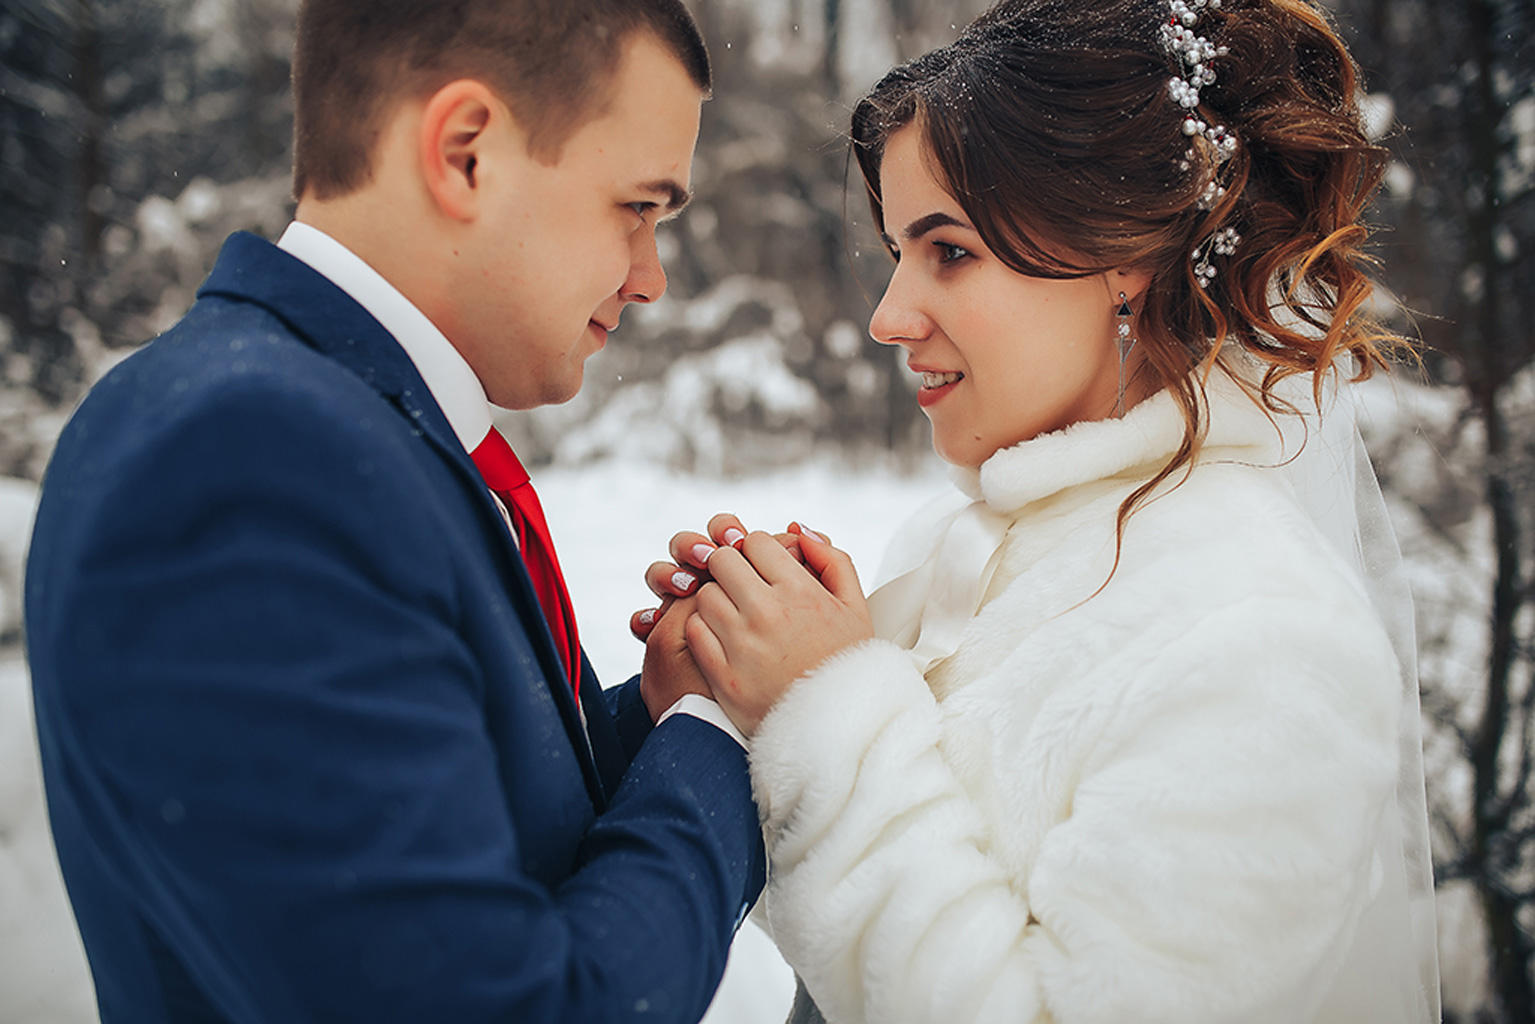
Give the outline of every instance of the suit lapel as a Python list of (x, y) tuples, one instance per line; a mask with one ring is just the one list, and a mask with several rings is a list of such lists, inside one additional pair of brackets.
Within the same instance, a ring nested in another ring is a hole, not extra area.
[(576, 752), (589, 794), (600, 814), (607, 803), (590, 740), (574, 700), (564, 670), (519, 551), (479, 473), (404, 349), (356, 300), (306, 264), (256, 235), (238, 231), (226, 241), (213, 270), (198, 291), (198, 298), (215, 295), (262, 305), (286, 323), (301, 340), (351, 371), (395, 407), (413, 429), (448, 464), (475, 497), (481, 525), (494, 548), (513, 608), (519, 609), (524, 622), (538, 625), (528, 630), (542, 671)]

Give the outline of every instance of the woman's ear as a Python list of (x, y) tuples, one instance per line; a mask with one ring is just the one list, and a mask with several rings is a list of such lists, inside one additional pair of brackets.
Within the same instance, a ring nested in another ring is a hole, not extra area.
[(475, 218), (482, 201), (480, 166), (487, 148), (487, 137), (496, 119), (506, 117), (505, 108), (490, 89), (479, 81), (460, 79), (443, 86), (428, 98), (422, 116), (419, 141), (419, 153), (426, 188), (437, 206), (450, 219), (467, 222)]
[(1149, 286), (1152, 276), (1151, 272), (1132, 268), (1119, 268), (1107, 273), (1107, 278), (1111, 296), (1116, 301), (1121, 291), (1129, 301), (1134, 302)]

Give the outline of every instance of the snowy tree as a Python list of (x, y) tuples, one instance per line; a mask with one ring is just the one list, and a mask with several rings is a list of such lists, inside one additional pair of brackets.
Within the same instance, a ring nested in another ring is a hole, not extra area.
[[(1392, 229), (1382, 250), (1384, 277), (1408, 317), (1402, 325), (1422, 338), (1433, 375), (1459, 388), (1455, 412), (1430, 429), (1443, 458), (1435, 472), (1391, 480), (1428, 523), (1424, 546), (1459, 553), (1461, 572), (1483, 584), (1481, 600), (1443, 602), (1423, 595), (1424, 703), (1459, 766), (1436, 779), (1438, 878), (1442, 884), (1463, 880), (1474, 888), (1485, 924), (1492, 1003), (1477, 1019), (1518, 1022), (1535, 1019), (1535, 685), (1535, 266), (1535, 5), (1528, 0), (1471, 0), (1451, 6), (1426, 0), (1335, 0), (1376, 98), (1377, 113), (1393, 112), (1400, 128), (1388, 138), (1395, 155), (1380, 211)], [(1444, 653), (1466, 651), (1465, 629), (1479, 612), (1483, 617), (1476, 664)]]

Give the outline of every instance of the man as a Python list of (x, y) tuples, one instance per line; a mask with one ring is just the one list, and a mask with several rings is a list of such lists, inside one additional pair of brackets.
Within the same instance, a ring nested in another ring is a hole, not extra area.
[(276, 247), (246, 234), (231, 237), (187, 317), (100, 382), (62, 435), (46, 480), (27, 575), (28, 637), (52, 825), (106, 1022), (697, 1021), (718, 984), (733, 929), (762, 886), (761, 848), (743, 749), (695, 673), (653, 638), (642, 677), (603, 693), (584, 659), (543, 519), (514, 455), (490, 425), (489, 402), (520, 409), (569, 399), (627, 303), (655, 301), (666, 287), (655, 249), (655, 223), (683, 205), (710, 67), (695, 25), (678, 0), (305, 1), (299, 16), (295, 61), (297, 218)]

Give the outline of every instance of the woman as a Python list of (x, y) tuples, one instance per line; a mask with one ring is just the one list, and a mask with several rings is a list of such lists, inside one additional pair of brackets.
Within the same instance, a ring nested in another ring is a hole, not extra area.
[(893, 547), (893, 578), (864, 602), (846, 557), (811, 534), (797, 538), (805, 568), (772, 538), (717, 517), (708, 536), (679, 533), (671, 552), (711, 581), (678, 590), (665, 563), (649, 576), (686, 619), (686, 644), (724, 709), (747, 736), (772, 866), (766, 908), (774, 937), (828, 1021), (1437, 1021), (1437, 986), (1410, 624), (1378, 493), (1358, 449), (1347, 384), (1382, 366), (1385, 338), (1365, 321), (1360, 216), (1382, 172), (1382, 154), (1360, 132), (1354, 65), (1323, 17), (1299, 0), (1015, 0), (998, 4), (950, 45), (893, 70), (856, 108), (851, 135), (876, 220), (898, 265), (870, 327), (875, 340), (904, 348), (940, 454), (958, 468), (959, 506), (919, 518)]

